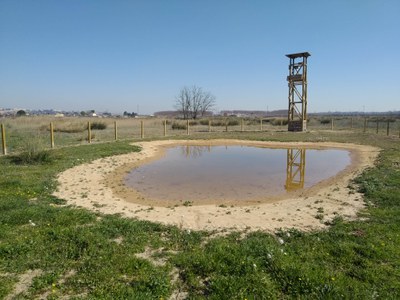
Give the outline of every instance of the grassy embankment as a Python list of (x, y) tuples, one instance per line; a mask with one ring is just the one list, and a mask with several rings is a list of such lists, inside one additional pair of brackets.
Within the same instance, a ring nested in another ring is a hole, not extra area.
[[(65, 202), (50, 195), (56, 187), (54, 179), (57, 173), (69, 167), (101, 157), (140, 150), (124, 142), (88, 145), (53, 150), (50, 154), (36, 157), (0, 157), (0, 298), (11, 295), (17, 286), (20, 292), (18, 299), (46, 298), (55, 299), (64, 296), (81, 298), (136, 299), (165, 299), (178, 291), (186, 291), (189, 298), (232, 299), (302, 298), (400, 299), (400, 144), (398, 138), (389, 138), (379, 135), (344, 132), (273, 133), (219, 133), (211, 135), (197, 134), (189, 138), (234, 138), (289, 141), (333, 141), (369, 144), (383, 148), (376, 168), (367, 170), (356, 180), (369, 206), (361, 213), (362, 221), (346, 222), (337, 217), (327, 231), (304, 233), (295, 230), (279, 231), (274, 234), (259, 232), (244, 235), (235, 232), (223, 237), (213, 237), (212, 233), (187, 231), (175, 227), (96, 213), (61, 205)], [(25, 278), (25, 283), (20, 286), (21, 278)]]

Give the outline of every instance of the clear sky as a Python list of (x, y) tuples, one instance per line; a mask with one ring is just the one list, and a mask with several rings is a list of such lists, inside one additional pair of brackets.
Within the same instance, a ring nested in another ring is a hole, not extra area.
[(399, 83), (400, 61), (400, 0), (394, 0), (270, 0), (82, 0), (0, 0), (0, 107), (36, 109), (87, 110), (117, 112), (130, 111), (145, 113), (173, 109), (176, 95), (184, 85), (198, 85), (216, 95), (216, 110), (244, 109), (263, 110), (286, 109), (288, 89), (286, 80), (289, 60), (284, 54), (308, 51), (311, 55), (308, 60), (308, 112), (337, 111), (375, 111), (400, 110)]

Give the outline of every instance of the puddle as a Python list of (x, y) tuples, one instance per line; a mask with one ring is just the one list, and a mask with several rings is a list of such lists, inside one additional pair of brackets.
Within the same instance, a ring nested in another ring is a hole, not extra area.
[(187, 203), (194, 204), (217, 203), (238, 203), (249, 202), (269, 197), (280, 196), (310, 188), (318, 183), (335, 175), (351, 163), (350, 152), (346, 150), (330, 149), (321, 150), (300, 148), (278, 149), (250, 146), (235, 145), (223, 146), (202, 146), (186, 145), (167, 148), (164, 156), (159, 159), (140, 166), (130, 171), (124, 180), (126, 185), (134, 189), (147, 199), (160, 203), (164, 202), (169, 205)]

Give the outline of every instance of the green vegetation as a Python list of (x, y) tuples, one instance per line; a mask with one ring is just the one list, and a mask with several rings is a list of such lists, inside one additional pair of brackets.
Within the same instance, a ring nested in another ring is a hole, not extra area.
[(287, 118), (275, 118), (270, 121), (270, 122), (273, 126), (277, 126), (279, 125), (284, 126), (288, 124), (288, 122)]
[[(87, 130), (87, 125), (85, 129), (85, 125), (82, 123), (77, 123), (73, 124), (69, 123), (64, 123), (60, 125), (57, 124), (55, 128), (54, 127), (54, 132), (73, 133), (80, 133), (86, 130)], [(49, 131), (50, 129), (48, 125), (44, 125), (43, 127), (42, 125), (42, 129)]]
[(26, 112), (23, 110), (18, 110), (16, 114), (17, 117), (26, 116)]
[(175, 130), (186, 130), (187, 128), (186, 124), (177, 122), (173, 122), (171, 126), (172, 129)]
[(321, 120), (320, 118), (320, 123), (323, 124), (330, 124), (331, 123), (331, 119), (322, 118)]
[(107, 124), (104, 122), (94, 121), (96, 122), (91, 122), (90, 124), (90, 128), (93, 130), (105, 130), (107, 128)]
[(20, 153), (14, 154), (10, 157), (12, 161), (16, 164), (37, 164), (50, 163), (52, 160), (52, 155), (49, 150), (46, 150), (41, 140), (36, 138), (24, 139), (24, 143), (19, 150)]
[(61, 148), (51, 151), (49, 160), (36, 159), (17, 163), (14, 156), (0, 157), (0, 299), (12, 294), (20, 275), (35, 272), (36, 276), (16, 298), (21, 299), (45, 298), (56, 299), (64, 296), (79, 299), (166, 299), (178, 290), (187, 292), (186, 297), (193, 299), (399, 299), (400, 294), (400, 145), (398, 137), (388, 137), (371, 133), (323, 131), (306, 133), (270, 132), (238, 132), (193, 134), (188, 138), (234, 138), (238, 139), (318, 142), (323, 141), (366, 143), (383, 148), (376, 167), (367, 170), (355, 180), (364, 195), (368, 206), (360, 214), (361, 220), (347, 222), (337, 216), (328, 230), (306, 233), (295, 230), (280, 230), (272, 234), (261, 232), (248, 233), (233, 232), (223, 236), (215, 236), (211, 233), (184, 230), (176, 227), (123, 218), (117, 215), (105, 215), (65, 205), (64, 201), (51, 195), (56, 188), (55, 176), (64, 169), (99, 158), (139, 150), (126, 141)]

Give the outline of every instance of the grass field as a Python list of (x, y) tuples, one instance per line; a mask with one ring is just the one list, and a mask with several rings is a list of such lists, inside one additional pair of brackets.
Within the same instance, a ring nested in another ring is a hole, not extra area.
[(256, 232), (245, 235), (240, 232), (232, 232), (224, 236), (217, 236), (210, 232), (198, 232), (112, 215), (104, 215), (64, 205), (64, 201), (51, 195), (56, 187), (55, 178), (56, 174), (70, 167), (102, 157), (141, 150), (130, 145), (132, 140), (57, 148), (50, 151), (38, 150), (41, 155), (29, 157), (24, 151), (0, 158), (0, 298), (14, 299), (207, 299), (399, 299), (400, 294), (400, 140), (398, 136), (358, 130), (315, 130), (305, 133), (290, 133), (278, 130), (262, 132), (193, 132), (187, 139), (229, 138), (269, 141), (347, 142), (377, 146), (382, 148), (376, 167), (367, 170), (354, 181), (364, 194), (367, 208), (360, 212), (360, 221), (346, 222), (338, 216), (326, 231), (304, 233), (294, 230), (279, 230), (274, 233)]

